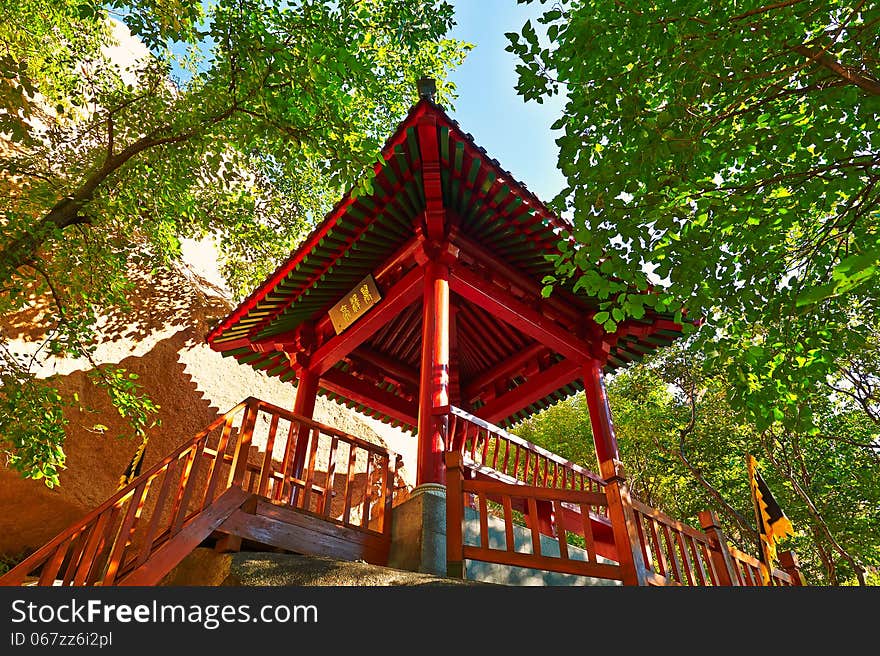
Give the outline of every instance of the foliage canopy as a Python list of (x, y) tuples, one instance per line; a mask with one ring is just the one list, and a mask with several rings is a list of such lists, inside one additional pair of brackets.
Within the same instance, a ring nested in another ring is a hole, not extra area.
[[(520, 33), (509, 33), (509, 49), (520, 57), (518, 91), (528, 101), (563, 93), (567, 102), (557, 122), (560, 168), (569, 182), (553, 203), (558, 211), (573, 216), (573, 240), (557, 263), (557, 275), (606, 300), (596, 319), (612, 332), (623, 317), (643, 315), (642, 299), (630, 293), (662, 280), (664, 289), (646, 302), (663, 309), (683, 307), (706, 322), (701, 334), (737, 389), (730, 399), (747, 410), (760, 430), (780, 423), (790, 430), (817, 429), (804, 401), (816, 388), (850, 379), (844, 387), (876, 413), (878, 386), (858, 354), (877, 347), (880, 259), (880, 7), (876, 3), (792, 0), (779, 3), (679, 0), (654, 4), (568, 0), (551, 4), (538, 21), (542, 34), (528, 21)], [(611, 283), (594, 274), (598, 270), (619, 280)]]

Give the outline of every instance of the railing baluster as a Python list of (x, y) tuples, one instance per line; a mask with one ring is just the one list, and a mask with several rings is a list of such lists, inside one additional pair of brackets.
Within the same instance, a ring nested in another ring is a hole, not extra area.
[(660, 541), (660, 536), (657, 529), (657, 521), (652, 518), (648, 518), (648, 523), (650, 528), (650, 532), (655, 557), (657, 562), (658, 572), (661, 576), (667, 576), (667, 562)]
[(73, 535), (62, 542), (55, 550), (49, 560), (44, 563), (38, 582), (39, 586), (52, 586), (73, 539)]
[(201, 462), (201, 457), (202, 451), (205, 445), (205, 440), (199, 440), (190, 452), (190, 456), (187, 462), (184, 473), (182, 478), (183, 486), (178, 496), (175, 508), (174, 519), (171, 529), (171, 536), (179, 532), (187, 515), (188, 508), (192, 494), (198, 478), (198, 466)]
[(539, 524), (536, 501), (534, 497), (529, 496), (527, 500), (527, 505), (529, 521), (531, 532), (532, 545), (533, 549), (532, 553), (537, 556), (541, 556), (541, 546), (540, 539)]
[(304, 475), (305, 487), (302, 496), (302, 505), (297, 506), (308, 511), (310, 506), (310, 498), (312, 491), (312, 486), (314, 482), (315, 463), (320, 433), (316, 427), (310, 431), (309, 438), (309, 455), (308, 468), (305, 477)]
[(103, 586), (112, 585), (123, 559), (125, 550), (135, 530), (137, 522), (143, 509), (143, 502), (153, 478), (146, 478), (138, 484), (129, 500), (129, 504), (124, 518), (117, 533), (109, 559), (103, 582)]
[[(567, 560), (569, 559), (567, 539), (567, 533), (562, 521), (564, 509), (561, 501), (553, 499), (552, 504), (555, 518), (556, 518), (555, 524), (560, 554), (560, 558)], [(589, 549), (587, 549), (588, 557), (591, 557)]]
[(488, 512), (486, 495), (483, 493), (478, 493), (478, 506), (480, 530), (480, 544), (482, 548), (488, 548), (489, 544), (488, 539), (489, 535), (488, 520)]
[(301, 431), (299, 427), (299, 423), (293, 419), (289, 419), (289, 425), (283, 461), (281, 468), (282, 480), (280, 488), (275, 495), (275, 500), (286, 504), (293, 497), (293, 485), (291, 481), (291, 469), (297, 438)]
[(70, 552), (71, 556), (62, 579), (62, 585), (67, 586), (72, 584), (73, 577), (76, 571), (89, 536), (94, 527), (94, 523), (85, 526), (77, 535), (73, 537), (73, 548)]
[(257, 494), (262, 497), (266, 497), (268, 488), (269, 478), (272, 470), (273, 452), (277, 429), (280, 417), (273, 413), (271, 420), (262, 464), (259, 476), (257, 490)]
[(134, 562), (133, 567), (136, 567), (144, 563), (148, 558), (158, 531), (159, 523), (166, 500), (170, 491), (172, 477), (170, 470), (174, 463), (169, 463), (164, 470), (164, 479), (155, 505), (153, 511), (140, 551)]
[(594, 539), (589, 512), (591, 507), (585, 504), (579, 504), (582, 526), (584, 532), (585, 548), (589, 562), (596, 562), (596, 552)]
[(76, 586), (80, 586), (84, 585), (91, 571), (98, 546), (101, 539), (104, 533), (110, 514), (106, 511), (98, 517), (96, 522), (92, 526), (89, 538), (81, 555), (79, 563), (72, 581), (72, 585)]
[(371, 476), (372, 462), (371, 454), (367, 451), (366, 456), (366, 462), (364, 480), (365, 478), (363, 500), (362, 504), (363, 506), (361, 521), (361, 527), (366, 528), (369, 522), (370, 508), (370, 504), (372, 492), (372, 483), (370, 479)]
[(516, 552), (513, 527), (512, 502), (510, 495), (502, 495), (502, 502), (504, 517), (506, 548), (508, 552)]
[(355, 449), (355, 445), (349, 443), (349, 449), (348, 468), (345, 486), (343, 520), (344, 524), (349, 525), (350, 523), (351, 497), (354, 479), (354, 474), (357, 454)]
[(322, 510), (325, 517), (329, 517), (331, 509), (332, 503), (336, 464), (336, 458), (338, 443), (338, 437), (334, 436), (331, 441), (329, 456), (327, 476), (325, 484), (325, 491)]
[(218, 482), (220, 478), (223, 462), (229, 439), (231, 434), (234, 417), (231, 416), (224, 421), (223, 428), (218, 443), (215, 456), (212, 460), (207, 474), (208, 482), (201, 506), (203, 508), (207, 507), (214, 499), (213, 496)]
[(694, 578), (692, 570), (692, 564), (684, 544), (681, 532), (676, 530), (674, 531), (675, 541), (678, 547), (678, 551), (681, 556), (681, 564), (683, 571), (683, 583), (685, 582), (689, 585), (694, 585)]
[(683, 582), (679, 563), (675, 553), (675, 545), (670, 535), (669, 528), (665, 523), (661, 523), (662, 530), (665, 544), (667, 549), (668, 561), (671, 567), (671, 572), (676, 581)]

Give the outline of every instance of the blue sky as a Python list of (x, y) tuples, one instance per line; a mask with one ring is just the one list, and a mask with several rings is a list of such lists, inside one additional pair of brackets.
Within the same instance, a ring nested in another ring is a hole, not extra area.
[(558, 95), (540, 105), (534, 101), (527, 103), (515, 91), (517, 57), (503, 49), (508, 44), (504, 32), (519, 32), (528, 18), (536, 28), (541, 26), (534, 20), (547, 8), (538, 2), (522, 5), (513, 0), (453, 0), (457, 24), (450, 36), (475, 44), (464, 64), (451, 75), (459, 96), (450, 115), (457, 120), (464, 131), (472, 134), (477, 144), (481, 146), (517, 179), (525, 183), (541, 200), (548, 202), (564, 187), (564, 179), (556, 166), (557, 156), (556, 135), (549, 129), (561, 112), (563, 101)]

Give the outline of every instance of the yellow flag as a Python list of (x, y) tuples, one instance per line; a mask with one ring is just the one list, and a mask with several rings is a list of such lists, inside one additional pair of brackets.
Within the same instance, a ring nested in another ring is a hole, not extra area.
[(752, 499), (758, 524), (761, 549), (761, 574), (764, 585), (768, 585), (770, 580), (770, 574), (775, 566), (777, 558), (776, 543), (788, 535), (793, 535), (793, 528), (791, 523), (775, 500), (765, 482), (757, 470), (757, 463), (750, 453), (747, 457), (748, 473)]

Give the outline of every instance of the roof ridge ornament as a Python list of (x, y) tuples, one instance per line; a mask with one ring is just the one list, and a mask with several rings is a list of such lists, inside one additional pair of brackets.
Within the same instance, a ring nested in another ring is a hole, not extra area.
[(417, 88), (419, 99), (427, 99), (434, 104), (437, 91), (436, 81), (434, 78), (426, 77), (422, 77), (417, 82)]

